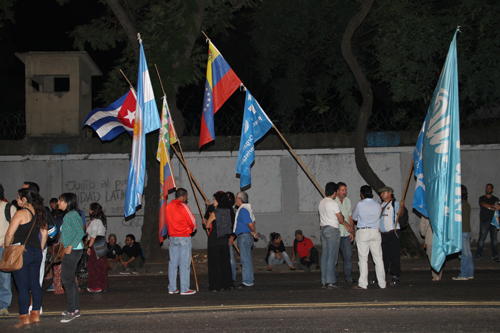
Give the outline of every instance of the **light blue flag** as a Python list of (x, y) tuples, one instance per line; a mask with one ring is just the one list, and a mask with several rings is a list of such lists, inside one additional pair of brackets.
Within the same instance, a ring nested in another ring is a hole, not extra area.
[(416, 146), (414, 150), (413, 156), (414, 170), (414, 174), (416, 178), (416, 183), (413, 202), (413, 208), (419, 212), (426, 217), (428, 217), (427, 207), (425, 195), (425, 184), (423, 172), (422, 155), (422, 149), (425, 126), (427, 120), (426, 116), (419, 135), (417, 141)]
[(495, 210), (495, 212), (492, 220), (491, 225), (493, 225), (497, 230), (500, 229), (500, 226), (498, 221), (500, 214), (498, 210)]
[(143, 46), (141, 40), (140, 47), (140, 53), (139, 68), (137, 88), (137, 102), (134, 126), (131, 158), (124, 209), (124, 213), (126, 217), (133, 215), (136, 211), (136, 207), (142, 204), (142, 196), (143, 192), (146, 167), (146, 161), (145, 134), (161, 128), (161, 123), (151, 83)]
[(425, 178), (425, 192), (430, 223), (434, 232), (431, 265), (436, 271), (440, 271), (447, 255), (461, 251), (462, 245), (461, 179), (460, 145), (458, 80), (456, 46), (456, 40), (457, 30), (450, 46), (446, 61), (429, 107), (423, 140), (422, 158), (423, 166), (423, 174)]
[(254, 143), (260, 139), (271, 129), (273, 125), (271, 121), (267, 116), (258, 103), (253, 97), (247, 89), (246, 98), (240, 145), (236, 170), (236, 174), (240, 174), (240, 187), (243, 188), (251, 184), (251, 166), (255, 159), (254, 147)]

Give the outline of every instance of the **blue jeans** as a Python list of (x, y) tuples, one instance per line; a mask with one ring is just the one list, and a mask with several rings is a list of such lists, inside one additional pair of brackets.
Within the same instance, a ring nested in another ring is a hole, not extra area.
[[(67, 306), (66, 311), (73, 314), (76, 310), (80, 310), (79, 288), (75, 279), (76, 272), (78, 265), (83, 253), (83, 250), (72, 250), (69, 254), (65, 254), (61, 262), (61, 282), (64, 288), (66, 297)], [(34, 311), (36, 309), (33, 307)]]
[(273, 266), (281, 264), (284, 262), (285, 262), (290, 266), (294, 265), (293, 264), (288, 255), (286, 252), (282, 252), (281, 255), (281, 259), (277, 259), (276, 254), (273, 252), (271, 252), (268, 258), (268, 262), (270, 266)]
[(236, 281), (236, 266), (234, 254), (233, 247), (233, 245), (231, 245), (230, 248), (230, 261), (232, 274), (232, 278), (233, 282)]
[(459, 276), (468, 278), (474, 276), (474, 266), (473, 259), (470, 247), (471, 232), (467, 233), (462, 233), (462, 244), (461, 265), (460, 272)]
[[(0, 271), (0, 310), (5, 309), (7, 309), (11, 304), (12, 297), (11, 284), (11, 273), (9, 272), (4, 272)], [(0, 260), (1, 260), (4, 249), (4, 247), (0, 247)]]
[(169, 282), (168, 289), (171, 293), (177, 290), (177, 273), (179, 270), (180, 284), (180, 292), (183, 293), (190, 289), (190, 268), (192, 248), (191, 241), (191, 237), (170, 237), (169, 246), (169, 253), (170, 259), (168, 269)]
[(249, 233), (244, 233), (237, 235), (237, 240), (240, 251), (240, 260), (242, 267), (242, 282), (244, 285), (251, 286), (254, 284), (254, 277), (252, 257), (251, 252), (254, 242), (254, 238), (251, 233), (247, 232)]
[(39, 280), (39, 274), (42, 257), (42, 252), (40, 248), (30, 246), (26, 246), (26, 250), (23, 254), (23, 265), (21, 269), (13, 272), (14, 279), (18, 288), (19, 312), (20, 315), (24, 315), (29, 313), (30, 299), (30, 290), (33, 300), (33, 306), (32, 310), (40, 310), (42, 299), (42, 292)]
[(480, 221), (480, 230), (476, 254), (477, 256), (481, 256), (483, 251), (484, 243), (487, 236), (488, 232), (490, 232), (490, 241), (492, 256), (494, 258), (498, 257), (498, 252), (497, 245), (498, 243), (497, 238), (498, 230), (492, 224), (491, 226), (491, 221)]
[(321, 228), (322, 252), (321, 262), (322, 284), (337, 283), (337, 275), (336, 266), (338, 258), (339, 249), (340, 241), (340, 233), (339, 229), (331, 226), (325, 226)]
[(340, 244), (339, 248), (343, 258), (343, 264), (345, 280), (347, 281), (351, 281), (353, 280), (352, 273), (352, 253), (351, 242), (348, 235), (345, 237), (340, 237)]

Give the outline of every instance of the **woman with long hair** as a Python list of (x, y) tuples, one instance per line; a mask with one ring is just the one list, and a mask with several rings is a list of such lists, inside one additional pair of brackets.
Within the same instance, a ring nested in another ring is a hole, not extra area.
[[(13, 244), (25, 244), (25, 251), (23, 254), (23, 265), (21, 269), (13, 272), (14, 279), (18, 288), (19, 312), (19, 323), (14, 326), (17, 328), (32, 324), (38, 324), (42, 299), (42, 291), (39, 280), (39, 275), (42, 258), (42, 250), (45, 246), (48, 237), (46, 212), (43, 203), (43, 198), (30, 188), (26, 188), (18, 190), (18, 195), (17, 202), (20, 208), (13, 217), (11, 221), (5, 237), (5, 246), (9, 246)], [(33, 303), (31, 314), (29, 314), (30, 298), (30, 291)], [(41, 240), (38, 234), (42, 235)]]
[[(87, 290), (90, 292), (100, 292), (109, 288), (108, 279), (108, 274), (106, 253), (107, 251), (105, 238), (107, 225), (106, 221), (106, 217), (103, 211), (102, 206), (98, 203), (94, 202), (90, 206), (89, 212), (90, 220), (87, 230), (88, 238), (88, 246), (87, 253), (89, 257), (88, 264), (88, 281)], [(99, 258), (95, 246), (96, 244), (104, 250), (104, 255)]]
[(285, 247), (282, 241), (280, 233), (272, 232), (270, 235), (270, 241), (268, 245), (268, 251), (266, 256), (265, 261), (269, 264), (268, 271), (272, 271), (272, 266), (281, 264), (285, 261), (289, 266), (291, 270), (296, 270), (286, 251)]
[(232, 232), (232, 227), (235, 219), (235, 215), (230, 202), (226, 193), (222, 192), (218, 192), (214, 195), (213, 204), (208, 209), (203, 223), (206, 229), (209, 230), (207, 251), (208, 259), (209, 290), (213, 291), (234, 290), (230, 261), (229, 244), (229, 237)]
[(76, 196), (74, 193), (64, 193), (59, 197), (58, 206), (64, 215), (60, 233), (60, 243), (62, 243), (65, 249), (63, 258), (61, 262), (61, 278), (62, 284), (65, 290), (67, 305), (67, 309), (63, 314), (63, 318), (60, 323), (67, 323), (80, 316), (80, 310), (79, 289), (75, 280), (75, 276), (78, 263), (82, 255), (84, 246), (82, 241), (84, 234), (83, 227)]

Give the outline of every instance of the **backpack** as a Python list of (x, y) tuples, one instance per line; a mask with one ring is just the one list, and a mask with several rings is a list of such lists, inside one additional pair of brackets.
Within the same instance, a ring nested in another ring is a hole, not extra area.
[(406, 208), (407, 207), (403, 207), (403, 209), (402, 213), (399, 218), (398, 223), (400, 226), (401, 230), (405, 229), (407, 227), (409, 219), (408, 212)]
[(9, 224), (12, 218), (11, 213), (11, 209), (12, 205), (11, 203), (7, 203), (5, 207), (5, 216), (8, 223), (9, 221)]

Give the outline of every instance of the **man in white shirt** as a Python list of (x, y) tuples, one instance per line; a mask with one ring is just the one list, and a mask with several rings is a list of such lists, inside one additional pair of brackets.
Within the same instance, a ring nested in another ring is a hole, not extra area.
[(339, 225), (342, 224), (349, 230), (353, 229), (344, 220), (339, 205), (335, 200), (338, 185), (332, 182), (328, 182), (325, 187), (325, 193), (326, 197), (321, 200), (318, 207), (320, 222), (322, 245), (322, 256), (321, 260), (322, 280), (322, 288), (335, 289), (344, 289), (337, 284), (337, 276), (336, 267), (338, 256), (340, 241), (340, 236)]
[(372, 190), (369, 186), (365, 185), (360, 188), (360, 194), (362, 201), (357, 204), (352, 215), (353, 220), (357, 221), (358, 229), (356, 233), (356, 240), (359, 258), (358, 262), (360, 274), (358, 285), (352, 288), (366, 290), (368, 283), (368, 256), (371, 251), (379, 286), (382, 290), (386, 288), (384, 265), (382, 257), (381, 236), (379, 226), (381, 211), (381, 207), (379, 203), (373, 199), (373, 194)]

